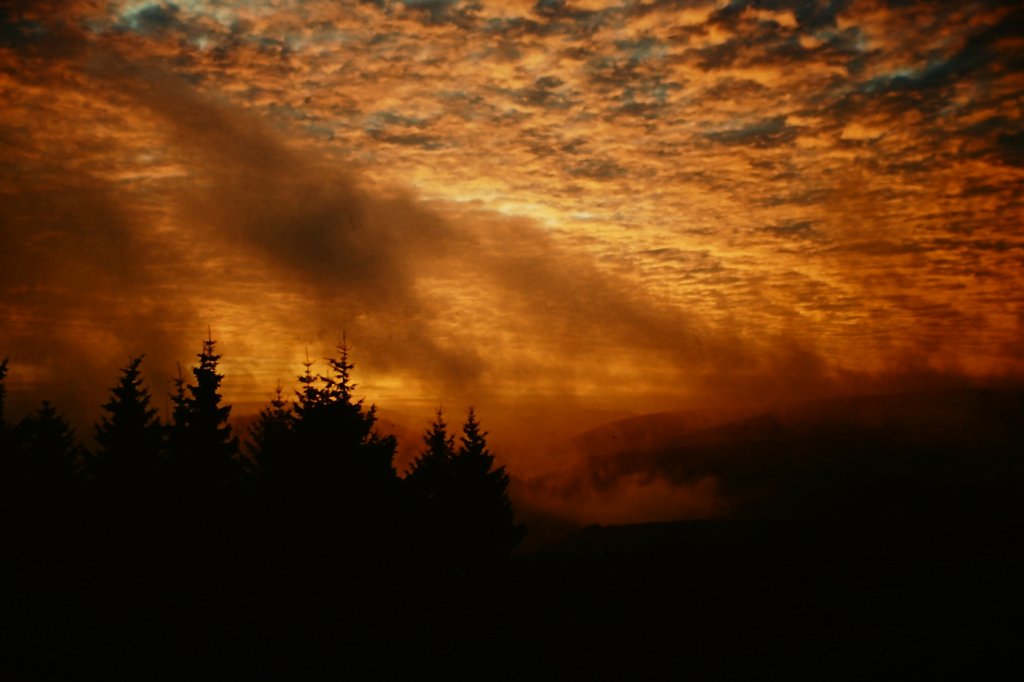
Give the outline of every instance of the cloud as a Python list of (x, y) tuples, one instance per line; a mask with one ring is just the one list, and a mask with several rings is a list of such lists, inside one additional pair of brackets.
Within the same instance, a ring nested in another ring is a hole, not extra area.
[(12, 363), (10, 382), (13, 412), (24, 412), (44, 395), (57, 403), (80, 425), (90, 423), (108, 385), (116, 378), (111, 371), (136, 355), (148, 353), (147, 369), (154, 389), (159, 394), (172, 373), (175, 359), (188, 358), (181, 327), (199, 327), (187, 302), (188, 293), (162, 279), (167, 270), (175, 271), (185, 252), (178, 244), (160, 239), (147, 229), (145, 213), (125, 209), (121, 198), (111, 193), (106, 183), (85, 173), (64, 177), (63, 168), (51, 169), (60, 179), (44, 188), (23, 180), (5, 186), (0, 217), (5, 246), (0, 255), (0, 285), (5, 301), (0, 307), (4, 321), (3, 346)]
[(779, 237), (795, 239), (803, 239), (814, 238), (817, 234), (815, 230), (813, 221), (807, 220), (796, 220), (794, 221), (789, 221), (779, 224), (766, 227), (765, 230)]
[[(501, 377), (510, 361), (524, 384), (562, 365), (567, 352), (596, 364), (610, 354), (622, 356), (623, 371), (635, 372), (640, 353), (656, 352), (670, 367), (717, 363), (717, 357), (701, 349), (699, 336), (722, 335), (630, 287), (583, 255), (573, 253), (534, 223), (500, 217), (486, 211), (462, 212), (457, 207), (429, 208), (391, 188), (371, 192), (316, 153), (293, 150), (257, 116), (213, 102), (176, 76), (88, 47), (89, 76), (114, 92), (140, 128), (151, 127), (177, 171), (163, 186), (170, 211), (158, 218), (169, 226), (166, 234), (144, 228), (142, 215), (125, 224), (83, 200), (65, 210), (54, 210), (50, 198), (62, 185), (9, 189), (35, 208), (12, 203), (13, 222), (28, 225), (46, 211), (56, 233), (47, 257), (66, 272), (102, 273), (114, 307), (135, 310), (139, 301), (115, 293), (139, 290), (141, 281), (182, 311), (169, 311), (171, 328), (195, 325), (195, 308), (204, 309), (207, 320), (219, 306), (231, 305), (248, 323), (210, 322), (228, 330), (227, 341), (277, 325), (298, 326), (300, 338), (309, 338), (311, 329), (348, 329), (369, 351), (366, 364), (463, 395), (505, 390)], [(56, 289), (56, 297), (38, 305), (57, 319), (71, 313), (71, 282), (36, 267), (38, 285)], [(57, 165), (53, 174), (82, 179), (89, 197), (111, 195), (111, 203), (125, 203), (128, 196), (117, 196), (118, 182)], [(451, 325), (464, 310), (438, 293), (438, 285), (446, 292), (474, 291), (490, 318)], [(528, 352), (521, 358), (506, 358), (503, 343), (526, 335)], [(571, 374), (556, 370), (547, 385), (569, 393), (575, 390)], [(288, 310), (268, 309), (261, 300), (293, 294)], [(91, 283), (92, 295), (82, 314), (92, 316), (95, 306), (111, 304), (95, 297), (98, 286)], [(730, 348), (729, 362), (749, 352), (734, 340), (716, 345)], [(16, 289), (32, 279), (13, 269), (6, 285)], [(153, 330), (154, 320), (140, 319), (131, 322), (135, 330)], [(18, 244), (33, 244), (27, 229), (13, 235)], [(597, 388), (605, 382), (586, 371), (585, 385)], [(53, 326), (32, 332), (37, 340), (55, 332)], [(609, 176), (599, 164), (587, 173), (592, 177)], [(175, 337), (169, 348), (184, 348), (187, 339)], [(94, 222), (83, 224), (79, 214), (95, 215)], [(110, 323), (115, 330), (128, 323), (118, 319)], [(502, 340), (488, 352), (488, 338)], [(109, 354), (101, 354), (96, 363), (111, 362)]]
[(149, 4), (123, 16), (123, 25), (125, 29), (147, 34), (154, 34), (158, 35), (169, 31), (186, 30), (188, 25), (182, 21), (180, 9), (176, 5), (170, 4)]
[[(231, 394), (255, 401), (295, 373), (307, 347), (318, 358), (348, 329), (374, 397), (500, 399), (558, 392), (611, 402), (630, 396), (645, 405), (824, 386), (845, 371), (884, 372), (911, 356), (936, 367), (988, 376), (1019, 373), (1019, 252), (1012, 209), (1019, 201), (1019, 67), (1010, 6), (851, 2), (809, 3), (516, 3), (283, 3), (228, 6), (196, 3), (42, 5), (3, 16), (0, 131), (11, 171), (0, 177), (7, 198), (5, 236), (13, 234), (5, 318), (37, 321), (39, 335), (24, 323), (0, 341), (17, 347), (11, 378), (26, 385), (46, 362), (34, 359), (18, 380), (18, 357), (44, 357), (43, 334), (59, 334), (62, 319), (89, 319), (96, 329), (142, 315), (118, 303), (131, 291), (163, 310), (126, 324), (150, 353), (146, 364), (169, 374), (211, 323), (223, 344)], [(135, 345), (95, 334), (78, 356), (110, 380)], [(56, 243), (26, 226), (51, 222)]]
[(706, 137), (719, 143), (733, 145), (748, 145), (756, 147), (765, 147), (789, 144), (794, 140), (798, 132), (796, 128), (786, 125), (786, 119), (783, 115), (751, 123), (736, 129), (707, 133)]

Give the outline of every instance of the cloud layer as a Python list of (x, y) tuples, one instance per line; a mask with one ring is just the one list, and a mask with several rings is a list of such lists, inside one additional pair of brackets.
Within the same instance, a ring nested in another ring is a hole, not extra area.
[(307, 352), (321, 356), (346, 329), (356, 348), (365, 390), (377, 401), (562, 402), (639, 411), (661, 405), (829, 393), (856, 374), (950, 371), (981, 377), (1022, 372), (1021, 179), (1022, 16), (1011, 3), (793, 2), (381, 2), (204, 3), (200, 2), (22, 3), (0, 15), (0, 140), (5, 148), (1, 183), (0, 352), (12, 354), (12, 397), (38, 391), (73, 404), (96, 405), (127, 355), (147, 351), (153, 387), (162, 392), (176, 361), (187, 362), (210, 324), (223, 346), (230, 398), (264, 400), (279, 378), (287, 384)]

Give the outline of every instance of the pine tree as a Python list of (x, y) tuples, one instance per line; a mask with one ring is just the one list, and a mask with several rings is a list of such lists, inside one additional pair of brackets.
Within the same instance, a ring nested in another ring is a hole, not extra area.
[(221, 356), (214, 352), (215, 340), (209, 339), (204, 343), (202, 352), (198, 354), (199, 364), (191, 370), (197, 383), (187, 386), (191, 394), (189, 401), (190, 412), (189, 423), (200, 441), (226, 458), (233, 459), (238, 449), (237, 441), (232, 435), (229, 421), (231, 405), (221, 405), (222, 397), (219, 391), (224, 376), (217, 371)]
[(370, 490), (391, 484), (396, 478), (393, 463), (396, 440), (391, 436), (382, 436), (375, 431), (376, 407), (364, 408), (364, 400), (354, 400), (355, 385), (350, 378), (354, 364), (349, 361), (349, 346), (343, 341), (338, 347), (339, 357), (327, 359), (330, 372), (326, 375), (314, 375), (307, 360), (304, 374), (299, 377), (301, 387), (297, 394), (294, 429), (296, 436), (296, 446), (306, 463), (306, 475), (312, 477), (312, 482), (347, 488), (349, 493), (357, 490), (368, 495)]
[(393, 563), (397, 508), (397, 477), (392, 464), (397, 443), (393, 436), (384, 436), (375, 431), (376, 415), (375, 407), (364, 408), (363, 400), (355, 400), (348, 346), (342, 342), (337, 358), (328, 358), (329, 375), (313, 374), (312, 365), (307, 361), (293, 409), (295, 415), (289, 451), (283, 455), (265, 480), (270, 519), (292, 556), (304, 556), (311, 567), (301, 579), (308, 580), (310, 571), (320, 576), (326, 591), (317, 598), (332, 599), (331, 594), (352, 596)]
[(76, 441), (73, 430), (69, 424), (48, 401), (44, 400), (39, 410), (35, 413), (24, 418), (16, 427), (17, 439), (20, 445), (22, 461), (28, 478), (35, 484), (45, 486), (61, 486), (73, 480), (77, 474), (81, 457), (81, 450)]
[[(337, 358), (326, 358), (332, 374), (322, 378), (325, 385), (325, 393), (329, 399), (341, 404), (353, 404), (353, 392), (356, 386), (351, 379), (351, 371), (355, 365), (349, 361), (349, 348), (345, 340), (337, 347), (340, 354)], [(363, 400), (358, 400), (355, 404), (361, 405)]]
[(466, 550), (481, 560), (500, 560), (519, 543), (525, 532), (523, 528), (515, 523), (513, 508), (507, 492), (509, 478), (504, 466), (494, 467), (494, 455), (489, 451), (486, 439), (487, 433), (482, 431), (474, 410), (471, 406), (464, 425), (459, 448), (453, 458), (452, 465), (456, 503), (459, 508), (459, 522)]
[(174, 380), (174, 390), (169, 396), (173, 406), (169, 423), (166, 428), (168, 444), (172, 456), (179, 450), (184, 449), (186, 444), (189, 407), (186, 385), (186, 381), (179, 362), (177, 366), (177, 374)]
[(323, 385), (323, 396), (326, 414), (330, 420), (338, 444), (345, 448), (357, 448), (367, 443), (376, 421), (376, 409), (373, 405), (367, 410), (363, 411), (363, 399), (353, 400), (355, 386), (351, 379), (351, 371), (355, 365), (349, 361), (349, 347), (344, 341), (338, 346), (339, 356), (335, 358), (325, 358), (331, 371), (326, 375), (319, 377)]
[(457, 457), (461, 468), (465, 469), (469, 474), (486, 474), (490, 473), (498, 474), (492, 478), (508, 481), (503, 467), (491, 472), (494, 458), (488, 449), (486, 440), (487, 432), (482, 432), (479, 422), (477, 421), (474, 408), (470, 407), (467, 414), (467, 419), (464, 425)]
[(412, 491), (423, 554), (428, 570), (439, 570), (450, 575), (462, 575), (484, 565), (491, 565), (501, 561), (522, 537), (522, 529), (514, 524), (513, 511), (507, 492), (509, 479), (503, 467), (494, 468), (494, 458), (487, 446), (486, 433), (482, 431), (474, 410), (470, 408), (457, 451), (454, 445), (454, 437), (449, 435), (441, 410), (424, 437), (425, 449), (414, 462), (406, 478), (406, 484)]
[(172, 465), (188, 484), (203, 487), (228, 485), (237, 482), (240, 472), (238, 439), (233, 436), (229, 421), (231, 406), (222, 404), (222, 397), (219, 391), (224, 376), (217, 371), (221, 356), (215, 353), (215, 341), (210, 338), (203, 343), (203, 351), (197, 355), (199, 363), (191, 369), (196, 383), (186, 385), (180, 375), (176, 383), (176, 393), (172, 395), (174, 410), (170, 442)]
[(424, 435), (423, 440), (426, 447), (414, 461), (405, 477), (414, 494), (424, 500), (436, 503), (447, 499), (450, 494), (452, 477), (452, 463), (455, 452), (454, 437), (447, 434), (447, 428), (442, 409), (438, 408), (436, 412), (436, 418)]
[(274, 476), (280, 467), (283, 459), (288, 456), (292, 443), (296, 417), (291, 406), (285, 399), (281, 386), (278, 384), (275, 395), (267, 407), (262, 409), (256, 421), (249, 429), (250, 442), (249, 446), (261, 476)]
[(301, 387), (296, 393), (296, 400), (294, 410), (297, 419), (301, 420), (308, 416), (312, 416), (326, 401), (322, 390), (319, 386), (319, 377), (312, 370), (313, 363), (308, 358), (307, 351), (307, 360), (303, 363), (304, 371), (298, 378)]
[(111, 389), (111, 399), (102, 407), (107, 413), (96, 427), (96, 438), (99, 448), (93, 462), (93, 474), (114, 484), (130, 484), (147, 479), (155, 474), (161, 451), (163, 429), (157, 418), (157, 409), (150, 407), (151, 397), (140, 375), (140, 366), (143, 356), (132, 359), (124, 369), (117, 385)]

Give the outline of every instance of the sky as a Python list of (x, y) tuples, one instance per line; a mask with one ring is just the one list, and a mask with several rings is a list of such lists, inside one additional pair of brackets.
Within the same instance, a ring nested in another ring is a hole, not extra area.
[(439, 403), (458, 416), (469, 403), (508, 436), (585, 428), (616, 415), (858, 392), (929, 383), (1018, 381), (1024, 373), (1024, 182), (1024, 14), (1010, 2), (615, 0), (468, 2), (462, 0), (32, 1), (0, 2), (0, 355), (10, 355), (8, 386), (12, 413), (47, 397), (82, 424), (91, 423), (121, 367), (142, 352), (147, 379), (161, 408), (178, 362), (187, 370), (209, 332), (218, 342), (226, 399), (252, 412), (281, 384), (289, 391), (306, 358), (318, 361), (346, 334), (356, 363), (357, 392), (420, 427)]

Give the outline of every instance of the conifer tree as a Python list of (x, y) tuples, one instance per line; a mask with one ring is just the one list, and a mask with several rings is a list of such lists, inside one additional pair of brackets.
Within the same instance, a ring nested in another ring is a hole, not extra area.
[(351, 371), (355, 365), (349, 361), (349, 347), (344, 341), (338, 346), (339, 356), (326, 358), (330, 372), (320, 377), (324, 387), (322, 393), (326, 413), (329, 417), (338, 442), (343, 448), (360, 446), (366, 444), (372, 432), (376, 419), (376, 407), (372, 406), (364, 412), (362, 399), (354, 400), (353, 396), (356, 386), (351, 379)]
[(425, 449), (414, 462), (406, 478), (413, 497), (426, 558), (433, 568), (461, 574), (477, 565), (489, 565), (502, 560), (521, 538), (523, 530), (514, 523), (513, 512), (507, 493), (509, 479), (503, 467), (494, 468), (494, 458), (487, 446), (486, 435), (476, 418), (475, 411), (470, 408), (458, 449), (454, 445), (454, 436), (449, 436), (441, 409), (424, 437)]
[(37, 412), (26, 417), (19, 423), (16, 429), (21, 451), (21, 457), (28, 479), (37, 484), (46, 486), (66, 484), (76, 476), (80, 463), (81, 451), (76, 441), (73, 430), (69, 424), (48, 401), (44, 401)]
[(177, 451), (185, 448), (189, 407), (186, 386), (186, 381), (179, 362), (177, 366), (177, 374), (173, 381), (175, 390), (169, 395), (173, 406), (169, 422), (166, 427), (168, 445), (172, 458)]
[(495, 459), (488, 449), (486, 439), (487, 433), (482, 431), (476, 417), (474, 408), (470, 407), (467, 414), (467, 419), (463, 427), (463, 433), (460, 439), (460, 445), (457, 455), (457, 460), (461, 468), (472, 474), (497, 474), (491, 478), (507, 483), (507, 478), (502, 467), (492, 472), (491, 468)]
[[(327, 398), (341, 404), (353, 404), (353, 392), (356, 386), (351, 379), (351, 371), (355, 365), (348, 360), (349, 348), (345, 340), (337, 347), (340, 354), (337, 358), (326, 358), (331, 371), (330, 375), (323, 377)], [(362, 399), (354, 403), (361, 405)]]
[(415, 495), (430, 501), (441, 501), (446, 499), (450, 493), (452, 477), (452, 465), (455, 452), (454, 437), (447, 434), (447, 424), (444, 418), (442, 409), (438, 407), (435, 419), (423, 437), (425, 448), (412, 464), (406, 478)]
[(296, 399), (294, 410), (297, 420), (301, 420), (308, 416), (312, 416), (314, 412), (324, 404), (323, 390), (319, 387), (320, 378), (312, 372), (313, 362), (309, 360), (307, 351), (307, 359), (303, 364), (304, 369), (303, 374), (298, 377), (300, 388), (296, 393)]
[(464, 425), (459, 448), (452, 460), (455, 495), (458, 501), (460, 523), (469, 550), (484, 559), (501, 559), (521, 540), (525, 530), (515, 523), (513, 509), (507, 492), (509, 478), (504, 466), (494, 467), (494, 457), (488, 448), (486, 436), (476, 417), (475, 411), (471, 406)]
[(360, 582), (386, 568), (394, 554), (395, 520), (398, 516), (397, 481), (393, 461), (397, 444), (394, 436), (383, 436), (375, 430), (376, 412), (374, 407), (365, 408), (362, 400), (355, 400), (348, 346), (344, 342), (338, 345), (339, 356), (328, 359), (329, 375), (314, 374), (308, 360), (296, 396), (289, 449), (266, 478), (274, 523), (290, 523), (284, 536), (292, 554), (307, 556), (324, 574), (324, 582), (339, 593), (357, 589)]
[(151, 397), (141, 377), (140, 366), (143, 356), (132, 359), (124, 369), (118, 384), (111, 389), (111, 399), (102, 407), (107, 413), (96, 427), (96, 438), (99, 448), (93, 462), (93, 472), (98, 478), (117, 483), (126, 483), (138, 482), (155, 474), (161, 451), (163, 429), (157, 418), (157, 409), (150, 407)]
[(396, 442), (393, 436), (382, 436), (375, 431), (376, 407), (364, 408), (364, 400), (353, 398), (356, 384), (352, 383), (351, 374), (354, 364), (349, 361), (349, 346), (344, 341), (338, 345), (339, 356), (327, 359), (330, 372), (326, 375), (313, 375), (309, 361), (299, 379), (301, 385), (294, 408), (296, 418), (294, 423), (295, 445), (307, 462), (306, 474), (330, 485), (366, 490), (392, 483), (396, 479), (393, 463)]
[(224, 376), (217, 371), (221, 356), (214, 352), (215, 340), (209, 339), (204, 343), (202, 352), (198, 354), (199, 363), (192, 371), (197, 383), (187, 386), (191, 394), (189, 404), (190, 408), (189, 423), (199, 439), (209, 446), (211, 450), (218, 451), (228, 458), (232, 458), (238, 449), (237, 441), (232, 435), (229, 421), (231, 405), (221, 405), (222, 397), (219, 391)]
[(215, 353), (215, 341), (211, 338), (203, 342), (203, 351), (197, 355), (199, 363), (191, 369), (196, 383), (186, 385), (180, 375), (176, 383), (176, 392), (172, 396), (174, 406), (170, 448), (173, 467), (192, 484), (203, 486), (217, 486), (235, 483), (240, 472), (238, 439), (233, 436), (229, 420), (231, 406), (222, 404), (220, 386), (224, 376), (218, 372), (218, 363), (221, 356)]
[(286, 400), (279, 383), (275, 395), (267, 407), (263, 408), (254, 424), (250, 428), (249, 433), (252, 456), (262, 476), (274, 476), (281, 465), (282, 458), (288, 456), (295, 424), (295, 415), (290, 404)]

